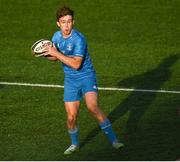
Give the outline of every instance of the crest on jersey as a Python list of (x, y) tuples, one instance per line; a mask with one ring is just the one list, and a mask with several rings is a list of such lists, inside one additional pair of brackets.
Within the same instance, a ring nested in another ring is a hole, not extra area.
[(67, 45), (67, 50), (70, 51), (72, 50), (72, 45), (70, 44)]

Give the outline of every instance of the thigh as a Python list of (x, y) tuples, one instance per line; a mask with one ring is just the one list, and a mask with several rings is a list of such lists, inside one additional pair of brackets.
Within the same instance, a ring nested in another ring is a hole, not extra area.
[(86, 104), (90, 112), (97, 118), (100, 123), (102, 123), (106, 118), (105, 114), (102, 112), (98, 104), (98, 96), (96, 92), (89, 92), (85, 94), (85, 98)]
[(86, 104), (88, 108), (89, 109), (93, 109), (98, 108), (98, 96), (97, 92), (94, 92), (93, 91), (85, 93), (84, 97), (85, 99)]

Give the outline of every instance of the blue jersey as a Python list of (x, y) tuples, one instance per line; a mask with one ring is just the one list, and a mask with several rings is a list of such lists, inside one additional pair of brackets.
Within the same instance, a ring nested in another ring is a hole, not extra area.
[(63, 38), (62, 32), (61, 31), (57, 31), (52, 38), (52, 41), (55, 45), (57, 49), (65, 55), (70, 57), (77, 56), (82, 57), (83, 59), (82, 63), (79, 69), (78, 70), (74, 69), (71, 67), (64, 64), (63, 65), (64, 72), (66, 77), (71, 77), (75, 78), (82, 77), (91, 72), (94, 72), (94, 70), (87, 48), (87, 43), (85, 38), (81, 33), (74, 29), (72, 29), (72, 31), (71, 35), (67, 38)]

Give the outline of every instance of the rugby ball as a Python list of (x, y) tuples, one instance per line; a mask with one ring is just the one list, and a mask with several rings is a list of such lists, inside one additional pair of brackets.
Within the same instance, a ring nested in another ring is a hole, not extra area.
[(48, 46), (52, 46), (54, 44), (49, 40), (45, 39), (41, 39), (37, 41), (32, 45), (31, 50), (34, 55), (40, 55), (44, 53), (45, 52), (45, 48)]

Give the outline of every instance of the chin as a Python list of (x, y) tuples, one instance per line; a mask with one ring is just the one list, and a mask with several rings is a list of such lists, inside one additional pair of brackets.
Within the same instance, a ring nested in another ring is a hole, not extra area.
[(65, 36), (67, 36), (71, 34), (71, 31), (67, 31), (63, 32)]

